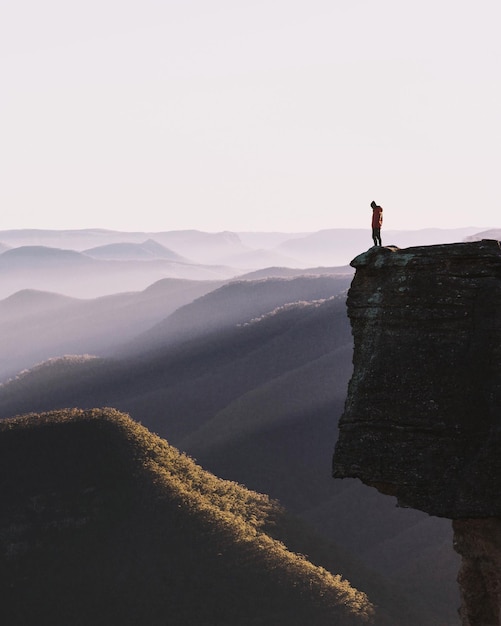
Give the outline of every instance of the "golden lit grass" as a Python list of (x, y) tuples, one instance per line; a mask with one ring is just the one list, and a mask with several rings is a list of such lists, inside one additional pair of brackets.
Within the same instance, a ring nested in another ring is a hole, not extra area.
[[(125, 465), (141, 495), (145, 517), (163, 518), (155, 514), (165, 506), (181, 510), (196, 527), (198, 536), (206, 534), (220, 547), (221, 553), (231, 554), (232, 567), (246, 567), (290, 592), (292, 596), (307, 598), (312, 604), (334, 612), (338, 617), (338, 624), (355, 624), (372, 622), (375, 614), (374, 608), (365, 594), (353, 588), (349, 582), (308, 561), (307, 557), (289, 551), (284, 544), (268, 535), (266, 529), (276, 523), (281, 513), (280, 505), (268, 497), (251, 491), (234, 482), (222, 480), (205, 471), (192, 460), (127, 416), (113, 409), (97, 409), (86, 411), (73, 409), (37, 415), (33, 414), (0, 422), (0, 439), (4, 432), (51, 428), (94, 427), (97, 432), (112, 431), (113, 435), (106, 445), (110, 465), (118, 457), (125, 459)], [(95, 464), (107, 465), (101, 450), (96, 456)], [(75, 437), (82, 437), (82, 431), (75, 430)], [(110, 447), (117, 447), (117, 454)]]

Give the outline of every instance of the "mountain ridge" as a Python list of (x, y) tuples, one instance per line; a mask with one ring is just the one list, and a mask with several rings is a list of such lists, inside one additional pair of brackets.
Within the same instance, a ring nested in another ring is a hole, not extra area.
[[(56, 625), (105, 624), (174, 624), (271, 624), (286, 620), (288, 624), (328, 626), (335, 617), (339, 625), (396, 624), (383, 615), (377, 620), (375, 609), (364, 594), (352, 588), (349, 583), (310, 563), (305, 557), (288, 552), (284, 545), (266, 532), (280, 523), (281, 510), (269, 498), (216, 478), (123, 414), (111, 409), (34, 414), (0, 422), (1, 465), (15, 475), (15, 483), (1, 482), (2, 502), (0, 548), (5, 556), (0, 565), (0, 580), (11, 589), (0, 608), (5, 623), (26, 626), (49, 622)], [(25, 463), (29, 457), (38, 460), (31, 467)]]
[(182, 256), (160, 244), (153, 239), (148, 239), (140, 243), (129, 242), (123, 243), (112, 243), (94, 247), (83, 250), (83, 254), (96, 258), (111, 260), (122, 260), (124, 259), (131, 260), (165, 259), (185, 263), (191, 263), (190, 260)]
[(77, 299), (50, 292), (34, 290), (22, 290), (0, 301), (0, 332), (3, 336), (2, 353), (0, 357), (0, 381), (13, 376), (19, 371), (49, 358), (83, 352), (104, 356), (124, 342), (133, 338), (170, 314), (177, 308), (222, 285), (223, 281), (200, 281), (164, 278), (141, 291), (103, 296), (91, 299)]
[[(245, 438), (229, 438), (217, 447), (198, 446), (192, 450), (201, 464), (216, 474), (279, 498), (284, 505), (307, 522), (313, 521), (317, 530), (330, 540), (346, 547), (359, 557), (359, 543), (364, 542), (364, 563), (370, 558), (374, 566), (373, 582), (387, 578), (409, 596), (408, 606), (421, 612), (422, 617), (414, 622), (418, 626), (427, 623), (455, 624), (456, 597), (445, 585), (448, 563), (444, 563), (444, 572), (437, 571), (434, 558), (436, 548), (442, 549), (443, 537), (450, 537), (451, 529), (430, 519), (419, 519), (421, 542), (420, 560), (406, 545), (405, 529), (416, 524), (415, 516), (404, 510), (397, 510), (389, 498), (374, 502), (368, 488), (355, 490), (352, 485), (330, 479), (330, 459), (336, 435), (336, 420), (342, 411), (351, 365), (352, 340), (346, 313), (344, 296), (315, 304), (289, 304), (272, 314), (257, 315), (257, 321), (248, 324), (249, 313), (240, 318), (239, 325), (227, 325), (176, 346), (155, 346), (142, 354), (116, 362), (96, 360), (72, 367), (71, 377), (66, 362), (28, 373), (14, 384), (0, 388), (0, 415), (5, 416), (27, 411), (69, 406), (114, 406), (129, 413), (179, 447), (188, 435), (211, 420), (224, 412), (225, 428), (232, 421), (228, 407), (236, 408), (235, 423), (242, 417), (251, 419), (253, 410), (257, 418)], [(319, 387), (328, 401), (320, 405), (311, 402), (311, 393)], [(430, 568), (437, 574), (435, 590), (427, 581)], [(295, 398), (300, 402), (289, 412), (287, 402)], [(376, 560), (377, 551), (385, 557)], [(402, 529), (395, 538), (395, 529)]]
[[(79, 251), (98, 246), (120, 243), (140, 243), (147, 239), (153, 239), (178, 254), (200, 264), (231, 265), (232, 258), (243, 270), (248, 262), (254, 264), (246, 270), (256, 270), (264, 265), (277, 264), (273, 259), (280, 259), (279, 263), (287, 266), (300, 267), (345, 265), (354, 257), (372, 245), (369, 228), (327, 228), (321, 230), (301, 233), (259, 232), (209, 232), (194, 230), (126, 232), (101, 229), (63, 230), (34, 230), (0, 231), (0, 242), (11, 247), (23, 245), (47, 245), (55, 247), (68, 247)], [(416, 230), (397, 230), (385, 228), (383, 232), (383, 243), (404, 247), (414, 245), (426, 245), (457, 242), (486, 229), (468, 226), (468, 228), (427, 228)]]

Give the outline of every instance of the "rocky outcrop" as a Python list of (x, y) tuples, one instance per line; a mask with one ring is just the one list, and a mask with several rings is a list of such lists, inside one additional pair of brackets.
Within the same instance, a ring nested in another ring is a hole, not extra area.
[(490, 518), (462, 519), (453, 521), (454, 535), (454, 546), (457, 552), (462, 555), (462, 561), (458, 579), (461, 590), (463, 602), (460, 611), (463, 626), (485, 626), (496, 625), (500, 624), (501, 588), (500, 582), (501, 572), (501, 520), (498, 516)]
[[(334, 456), (334, 477), (355, 477), (385, 493), (396, 496), (400, 505), (420, 509), (430, 514), (455, 519), (456, 545), (464, 560), (459, 580), (463, 596), (462, 619), (467, 626), (499, 624), (500, 605), (496, 590), (501, 588), (500, 558), (492, 555), (493, 546), (501, 543), (501, 448), (501, 251), (499, 241), (484, 240), (479, 242), (408, 248), (373, 248), (353, 260), (356, 273), (348, 295), (348, 309), (354, 340), (354, 368)], [(482, 596), (483, 612), (474, 606)], [(473, 578), (478, 582), (476, 590), (469, 586)]]

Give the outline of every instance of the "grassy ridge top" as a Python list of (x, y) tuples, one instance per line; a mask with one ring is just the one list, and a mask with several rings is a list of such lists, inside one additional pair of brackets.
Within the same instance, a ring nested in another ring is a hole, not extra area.
[(0, 516), (0, 584), (11, 591), (0, 609), (1, 622), (12, 624), (146, 624), (293, 624), (372, 624), (376, 614), (367, 597), (344, 580), (309, 562), (306, 557), (292, 553), (270, 534), (283, 515), (279, 505), (265, 496), (248, 490), (235, 483), (218, 479), (129, 417), (112, 409), (96, 409), (88, 411), (70, 410), (24, 416), (0, 422), (0, 495), (4, 504)]

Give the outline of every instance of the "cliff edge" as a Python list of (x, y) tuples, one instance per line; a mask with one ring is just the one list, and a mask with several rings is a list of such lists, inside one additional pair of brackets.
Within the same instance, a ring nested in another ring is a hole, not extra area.
[[(500, 552), (494, 559), (493, 548), (501, 539), (493, 530), (501, 527), (497, 518), (501, 516), (501, 354), (501, 250), (499, 241), (484, 241), (410, 248), (372, 248), (351, 261), (356, 271), (348, 296), (347, 306), (354, 339), (354, 367), (333, 461), (333, 473), (336, 478), (355, 477), (387, 494), (395, 495), (399, 504), (455, 520), (455, 547), (463, 555), (463, 567), (459, 577), (463, 601), (461, 613), (464, 625), (499, 624), (501, 577), (497, 564), (501, 563)], [(475, 607), (481, 599), (484, 607), (482, 617)]]

